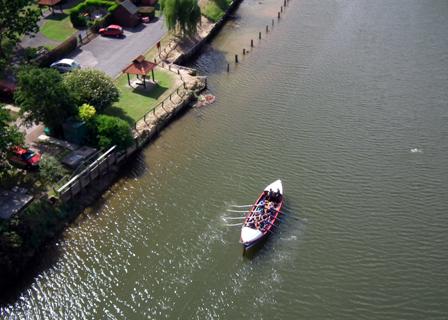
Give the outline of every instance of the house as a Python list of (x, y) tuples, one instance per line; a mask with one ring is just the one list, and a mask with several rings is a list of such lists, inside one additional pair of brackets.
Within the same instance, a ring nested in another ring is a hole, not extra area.
[(133, 4), (131, 0), (126, 0), (122, 2), (121, 2), (117, 9), (113, 11), (113, 17), (115, 22), (120, 25), (124, 27), (133, 27), (137, 26), (140, 22), (140, 19), (137, 13), (138, 12), (138, 8)]

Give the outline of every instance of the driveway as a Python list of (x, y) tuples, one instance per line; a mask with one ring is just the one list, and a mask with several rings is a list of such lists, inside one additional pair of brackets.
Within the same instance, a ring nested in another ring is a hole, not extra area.
[(142, 24), (135, 28), (124, 30), (124, 37), (120, 38), (115, 38), (98, 36), (92, 40), (87, 44), (82, 46), (73, 52), (69, 57), (79, 62), (83, 68), (94, 68), (103, 71), (111, 77), (115, 77), (138, 56), (143, 54), (156, 44), (166, 33), (167, 29), (162, 18), (154, 22), (147, 24)]

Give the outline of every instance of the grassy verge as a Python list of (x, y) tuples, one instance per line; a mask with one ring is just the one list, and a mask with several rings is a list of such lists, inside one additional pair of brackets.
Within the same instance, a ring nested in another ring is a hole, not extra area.
[(224, 16), (225, 12), (228, 8), (232, 1), (230, 0), (210, 0), (202, 7), (201, 8), (202, 15), (206, 17), (210, 20), (214, 22), (218, 21)]
[[(159, 56), (159, 52), (156, 46), (153, 46), (152, 48), (148, 50), (145, 54), (145, 58), (150, 61), (153, 61), (155, 57), (156, 58), (158, 62), (160, 60)], [(160, 39), (161, 47), (161, 48), (165, 48), (170, 42), (176, 38), (174, 34), (170, 32), (168, 32)]]
[[(174, 77), (167, 71), (158, 69), (155, 72), (156, 85), (150, 90), (146, 90), (141, 86), (134, 88), (129, 87), (126, 75), (122, 75), (116, 80), (116, 84), (120, 92), (120, 100), (111, 107), (103, 111), (103, 113), (119, 117), (125, 120), (132, 125), (141, 118), (142, 118), (145, 113), (153, 109), (161, 99), (165, 98), (171, 91), (174, 83)], [(131, 76), (131, 82), (136, 79), (132, 76)], [(149, 82), (147, 85), (150, 86)]]
[(43, 35), (47, 38), (51, 40), (62, 42), (74, 34), (76, 30), (72, 25), (70, 21), (69, 16), (64, 14), (55, 13), (46, 18), (46, 22), (42, 26), (40, 30)]

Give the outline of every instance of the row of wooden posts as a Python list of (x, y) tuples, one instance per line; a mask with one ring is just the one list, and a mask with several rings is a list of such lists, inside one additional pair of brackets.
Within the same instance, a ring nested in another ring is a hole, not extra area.
[[(283, 4), (284, 5), (280, 6), (280, 11), (278, 11), (277, 20), (280, 20), (281, 16), (281, 15), (284, 11), (290, 0), (283, 0)], [(237, 64), (239, 63), (239, 59), (238, 54), (235, 54), (235, 63)], [(253, 48), (254, 46), (254, 41), (252, 38), (250, 42), (250, 47)], [(261, 40), (262, 38), (262, 32), (260, 31), (258, 35), (258, 39)], [(230, 72), (230, 63), (227, 63), (227, 72)], [(266, 25), (265, 32), (268, 33), (269, 31), (269, 25)], [(271, 29), (274, 27), (275, 21), (273, 18), (271, 23), (272, 25)], [(246, 55), (247, 52), (245, 48), (243, 48), (242, 54), (245, 55)]]

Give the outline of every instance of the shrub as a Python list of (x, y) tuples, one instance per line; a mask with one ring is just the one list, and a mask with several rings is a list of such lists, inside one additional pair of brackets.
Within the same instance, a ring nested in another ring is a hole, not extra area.
[(90, 69), (83, 69), (67, 73), (64, 77), (64, 84), (65, 86), (73, 96), (77, 105), (81, 105), (85, 103), (92, 105), (96, 110), (100, 111), (110, 106), (119, 99), (119, 92), (111, 78), (101, 71)]
[(104, 148), (109, 148), (116, 144), (119, 149), (124, 149), (132, 144), (133, 140), (131, 128), (127, 122), (119, 118), (111, 116), (105, 115), (98, 115), (95, 119), (97, 134), (97, 143), (99, 147)]
[(92, 106), (88, 104), (85, 103), (79, 108), (78, 113), (78, 117), (83, 121), (87, 122), (91, 120), (95, 117), (96, 113), (96, 109)]
[(53, 183), (59, 180), (65, 175), (66, 171), (57, 159), (50, 155), (43, 155), (39, 165), (39, 179), (44, 183)]

